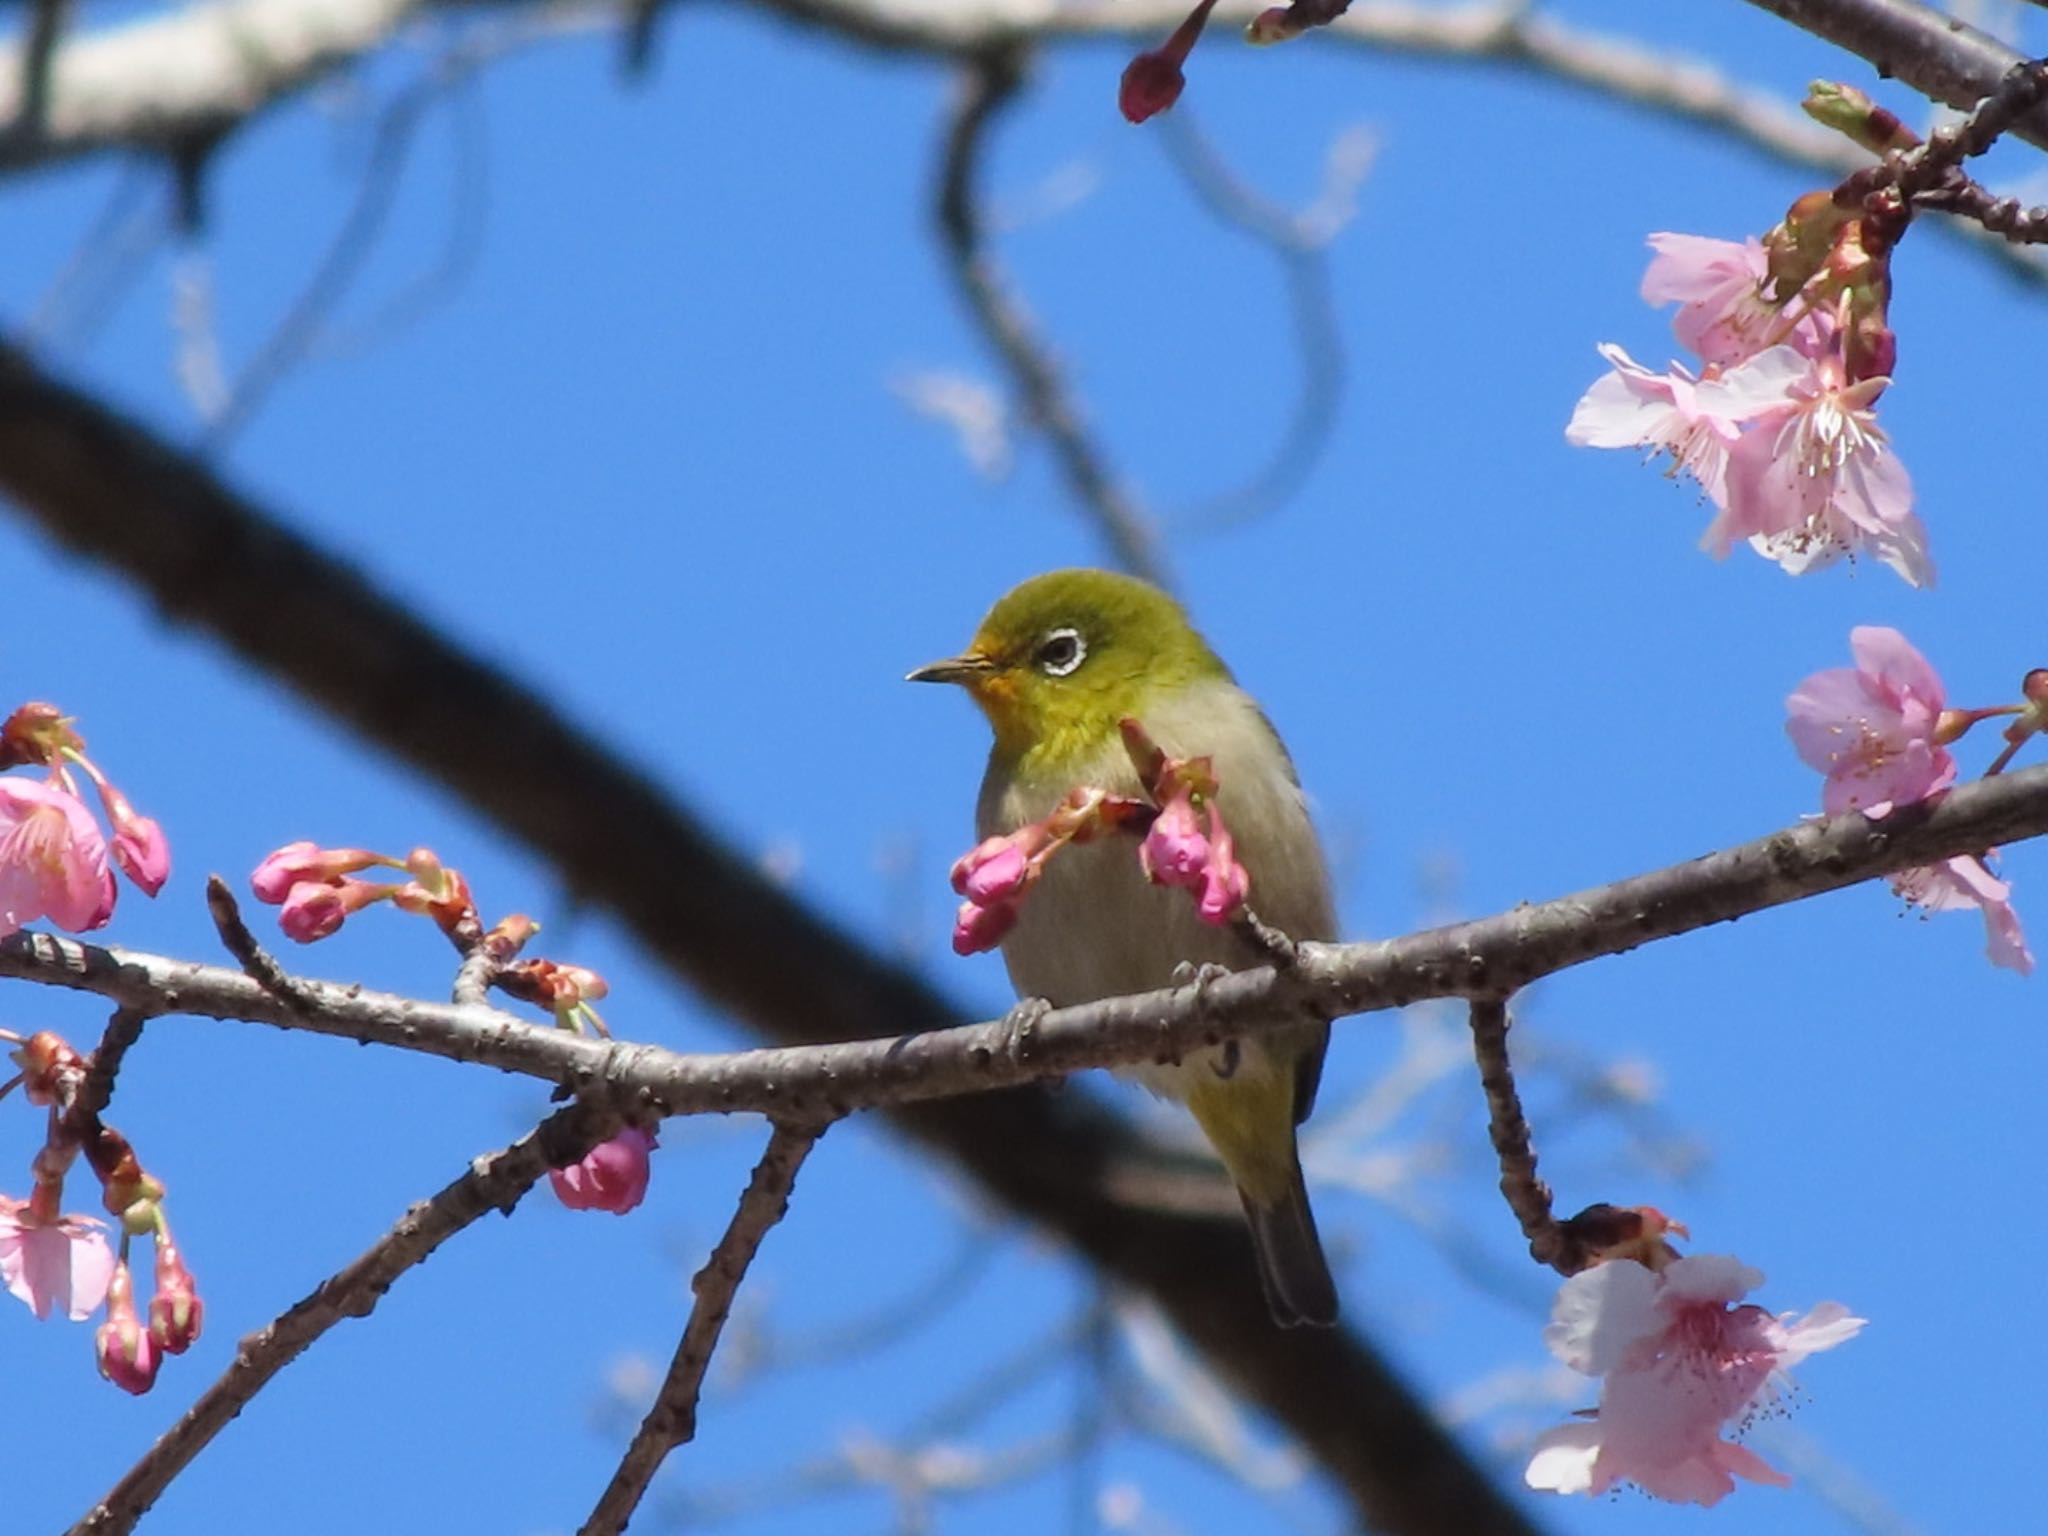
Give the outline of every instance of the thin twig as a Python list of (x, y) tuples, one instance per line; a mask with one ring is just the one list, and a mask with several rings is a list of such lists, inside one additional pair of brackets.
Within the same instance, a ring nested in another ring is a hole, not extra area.
[[(1338, 217), (1321, 224), (1271, 204), (1234, 172), (1185, 107), (1164, 117), (1159, 126), (1171, 160), (1204, 209), (1216, 220), (1249, 236), (1274, 257), (1284, 278), (1299, 364), (1299, 380), (1292, 415), (1270, 457), (1248, 482), (1206, 497), (1198, 505), (1169, 515), (1169, 527), (1208, 531), (1255, 520), (1289, 499), (1309, 477), (1334, 436), (1345, 386), (1346, 358), (1331, 274), (1329, 247), (1345, 221)], [(1334, 171), (1331, 180), (1363, 171)], [(1324, 202), (1336, 191), (1337, 187), (1325, 187)]]
[(148, 1018), (147, 1013), (123, 1006), (115, 1010), (105, 1027), (99, 1046), (88, 1056), (86, 1078), (74, 1106), (75, 1112), (83, 1116), (98, 1117), (110, 1103), (118, 1073), (127, 1053), (139, 1040)]
[(625, 1528), (668, 1452), (694, 1438), (697, 1406), (704, 1377), (738, 1289), (768, 1230), (784, 1217), (798, 1172), (823, 1129), (777, 1121), (729, 1226), (692, 1282), (695, 1303), (655, 1402), (581, 1530), (581, 1536), (613, 1536)]
[(1094, 523), (1121, 567), (1160, 586), (1171, 585), (1166, 559), (1149, 519), (1119, 486), (1104, 453), (1087, 430), (1064, 377), (989, 249), (976, 184), (990, 126), (1022, 86), (1023, 59), (1006, 47), (977, 56), (964, 67), (946, 129), (936, 182), (934, 212), (942, 241), (969, 312), (1010, 375), (1027, 420), (1046, 436), (1073, 497)]
[(1506, 999), (1492, 996), (1472, 999), (1469, 1014), (1473, 1051), (1489, 1113), (1489, 1135), (1500, 1164), (1499, 1188), (1519, 1222), (1533, 1258), (1568, 1275), (1577, 1267), (1567, 1265), (1563, 1235), (1553, 1215), (1551, 1190), (1537, 1174), (1537, 1159), (1512, 1072), (1507, 1043), (1510, 1022)]
[(577, 1160), (615, 1127), (617, 1118), (586, 1103), (563, 1108), (508, 1148), (476, 1159), (464, 1174), (429, 1199), (411, 1208), (384, 1237), (263, 1329), (243, 1339), (229, 1368), (75, 1526), (69, 1536), (115, 1536), (130, 1531), (168, 1485), (272, 1378), (344, 1318), (367, 1316), (394, 1282), (451, 1237), (492, 1210), (509, 1211), (549, 1169)]
[(280, 1002), (294, 1009), (305, 1010), (312, 1006), (305, 990), (256, 939), (242, 917), (232, 890), (217, 873), (208, 876), (206, 891), (207, 906), (222, 942), (247, 976)]

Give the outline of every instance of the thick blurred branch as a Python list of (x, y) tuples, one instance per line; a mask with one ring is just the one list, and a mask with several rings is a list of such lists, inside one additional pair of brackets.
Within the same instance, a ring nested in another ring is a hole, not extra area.
[[(340, 66), (377, 49), (421, 12), (460, 10), (449, 0), (226, 0), (69, 36), (55, 53), (41, 135), (0, 148), (0, 171), (119, 148), (163, 148), (212, 139)], [(1571, 27), (1515, 0), (1445, 5), (1363, 0), (1318, 37), (1391, 54), (1467, 60), (1527, 72), (1709, 126), (1775, 155), (1842, 170), (1860, 162), (1843, 142), (1809, 122), (1793, 106), (1733, 85), (1698, 59)], [(888, 50), (968, 60), (1031, 44), (1109, 37), (1147, 47), (1180, 20), (1186, 0), (1126, 0), (1114, 7), (1040, 0), (737, 0), (849, 41)], [(20, 113), (21, 45), (0, 54), (0, 123)], [(1258, 0), (1233, 0), (1217, 9), (1218, 32), (1233, 31), (1259, 9)], [(1985, 72), (1993, 84), (2004, 66), (1990, 65)]]
[(509, 1211), (550, 1168), (577, 1160), (614, 1127), (606, 1115), (583, 1104), (563, 1109), (509, 1147), (475, 1160), (458, 1179), (410, 1209), (382, 1239), (264, 1328), (242, 1340), (228, 1369), (75, 1526), (68, 1536), (118, 1536), (131, 1530), (178, 1474), (228, 1425), (268, 1382), (341, 1320), (369, 1315), (397, 1279), (430, 1256), (441, 1244), (492, 1210)]
[[(708, 999), (771, 1040), (807, 1043), (938, 1031), (963, 1020), (942, 997), (781, 890), (640, 772), (603, 752), (596, 734), (424, 624), (353, 570), (236, 494), (205, 467), (83, 394), (48, 377), (21, 350), (0, 344), (0, 489), (55, 540), (129, 578), (168, 614), (210, 632), (245, 660), (452, 792), (554, 864), (574, 895), (614, 912), (642, 946)], [(958, 1162), (999, 1204), (1061, 1235), (1116, 1283), (1151, 1297), (1223, 1376), (1302, 1443), (1346, 1492), (1361, 1524), (1398, 1536), (1525, 1536), (1532, 1528), (1357, 1334), (1284, 1334), (1270, 1327), (1240, 1223), (1233, 1217), (1135, 1209), (1115, 1193), (1118, 1172), (1149, 1158), (1141, 1136), (1084, 1095), (1019, 1091), (900, 1107), (891, 1113), (900, 1127)], [(1057, 1156), (1017, 1156), (1018, 1147), (1059, 1148)]]

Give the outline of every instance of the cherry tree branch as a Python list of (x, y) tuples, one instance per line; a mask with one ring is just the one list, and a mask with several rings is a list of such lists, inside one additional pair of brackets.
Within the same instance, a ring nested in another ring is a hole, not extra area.
[[(2009, 46), (1955, 16), (1913, 0), (1749, 0), (1754, 5), (1866, 59), (1882, 76), (1895, 77), (1937, 103), (1962, 110), (1995, 93), (2012, 68), (2027, 61)], [(2037, 147), (2048, 148), (2048, 107), (2036, 106), (2020, 117), (2013, 130)]]
[(1507, 1044), (1510, 1021), (1506, 998), (1489, 996), (1471, 1000), (1469, 1016), (1475, 1059), (1489, 1112), (1489, 1136), (1500, 1163), (1500, 1190), (1516, 1217), (1536, 1262), (1557, 1267), (1564, 1251), (1563, 1234), (1553, 1214), (1551, 1190), (1537, 1174), (1537, 1159), (1511, 1068)]
[(385, 1236), (264, 1328), (242, 1340), (228, 1369), (70, 1531), (69, 1536), (119, 1536), (131, 1530), (167, 1487), (269, 1381), (344, 1318), (368, 1316), (393, 1283), (457, 1233), (492, 1210), (508, 1212), (548, 1170), (577, 1160), (615, 1127), (616, 1117), (589, 1104), (576, 1104), (559, 1111), (513, 1145), (475, 1160), (459, 1178), (408, 1211)]
[(785, 1216), (796, 1177), (822, 1130), (777, 1121), (729, 1226), (692, 1282), (694, 1305), (663, 1384), (615, 1473), (581, 1529), (580, 1536), (613, 1536), (624, 1530), (668, 1452), (694, 1439), (700, 1389), (736, 1294), (768, 1230)]
[(1026, 419), (1047, 437), (1073, 498), (1091, 516), (1120, 566), (1158, 585), (1171, 586), (1165, 555), (1149, 518), (1122, 489), (1103, 452), (1089, 432), (1061, 371), (989, 249), (977, 183), (990, 127), (1021, 86), (1023, 59), (1014, 49), (1005, 49), (981, 55), (963, 69), (945, 132), (936, 182), (934, 215), (949, 266), (971, 316), (1011, 377)]
[(652, 1045), (589, 1038), (483, 1007), (433, 1003), (296, 977), (285, 993), (223, 968), (30, 933), (0, 938), (0, 975), (96, 993), (142, 1015), (183, 1014), (263, 1023), (417, 1051), (541, 1078), (632, 1110), (667, 1116), (751, 1111), (794, 1122), (829, 1120), (857, 1110), (1004, 1090), (1086, 1069), (1172, 1059), (1312, 1012), (1338, 1019), (1450, 996), (1481, 1001), (1474, 1028), (1483, 1029), (1497, 998), (1565, 968), (1950, 857), (2048, 833), (2048, 765), (1967, 783), (1935, 804), (1903, 807), (1876, 823), (1858, 811), (1798, 825), (1742, 845), (1559, 898), (1400, 938), (1344, 944), (1298, 943), (1288, 964), (1262, 965), (1196, 983), (1048, 1011), (1033, 1025), (1025, 1050), (1007, 1019), (840, 1042), (718, 1053), (679, 1053)]

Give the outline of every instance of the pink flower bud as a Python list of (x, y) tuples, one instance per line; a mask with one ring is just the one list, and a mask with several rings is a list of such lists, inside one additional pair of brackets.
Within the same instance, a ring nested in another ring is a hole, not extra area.
[(550, 1181), (559, 1201), (572, 1210), (606, 1210), (621, 1215), (637, 1207), (644, 1198), (650, 1175), (650, 1153), (658, 1144), (654, 1133), (630, 1125), (609, 1140), (600, 1144), (573, 1166), (550, 1171)]
[(331, 883), (370, 867), (390, 863), (382, 856), (362, 849), (327, 849), (311, 841), (301, 840), (281, 847), (263, 859), (252, 873), (251, 886), (258, 899), (268, 904), (279, 904), (286, 900), (293, 887), (303, 882)]
[(107, 1291), (107, 1319), (95, 1333), (95, 1348), (100, 1375), (135, 1396), (147, 1392), (154, 1384), (161, 1358), (157, 1343), (141, 1324), (134, 1307), (132, 1278), (126, 1263), (117, 1263)]
[(116, 819), (116, 833), (112, 846), (113, 859), (122, 870), (146, 895), (154, 897), (169, 878), (170, 858), (167, 841), (159, 825), (154, 819), (131, 814), (127, 821)]
[(392, 895), (394, 887), (350, 878), (328, 883), (305, 880), (291, 886), (280, 912), (280, 927), (287, 936), (301, 943), (310, 943), (329, 936), (340, 928), (347, 917), (376, 901)]
[(1184, 88), (1183, 66), (1207, 20), (1216, 0), (1201, 0), (1160, 49), (1138, 54), (1127, 66), (1120, 81), (1119, 108), (1127, 120), (1137, 124), (1172, 106)]
[(1005, 902), (984, 906), (970, 900), (959, 907), (952, 937), (952, 946), (956, 954), (964, 956), (995, 948), (1017, 920), (1018, 910), (1014, 904)]
[(1203, 921), (1219, 926), (1228, 922), (1244, 904), (1249, 894), (1249, 872), (1234, 857), (1234, 840), (1224, 826), (1219, 812), (1213, 802), (1209, 807), (1210, 831), (1210, 857), (1203, 873), (1197, 911)]
[(1011, 838), (995, 837), (984, 841), (954, 865), (951, 874), (952, 888), (979, 906), (989, 906), (1013, 897), (1021, 892), (1030, 875), (1029, 862), (1022, 848)]
[(149, 1336), (164, 1352), (181, 1355), (196, 1341), (202, 1330), (204, 1308), (192, 1276), (175, 1246), (160, 1235), (156, 1242), (155, 1287), (149, 1306)]
[(1183, 792), (1166, 802), (1140, 846), (1140, 862), (1148, 878), (1155, 884), (1193, 888), (1200, 885), (1211, 854), (1211, 843), (1202, 831), (1190, 796)]

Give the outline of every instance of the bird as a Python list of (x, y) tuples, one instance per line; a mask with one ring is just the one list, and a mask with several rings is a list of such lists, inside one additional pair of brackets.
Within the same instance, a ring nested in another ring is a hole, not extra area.
[[(1102, 570), (1063, 568), (1028, 579), (997, 600), (962, 653), (915, 669), (907, 680), (961, 685), (985, 715), (994, 737), (976, 808), (977, 837), (999, 837), (1047, 816), (1077, 786), (1133, 797), (1145, 793), (1120, 728), (1129, 717), (1172, 757), (1211, 757), (1219, 809), (1251, 881), (1250, 900), (1261, 920), (1294, 939), (1334, 940), (1336, 925), (1327, 867), (1290, 754), (1267, 718), (1168, 593), (1134, 577)], [(1174, 1062), (1128, 1069), (1145, 1087), (1186, 1105), (1234, 1183), (1246, 1216), (1261, 1286), (1276, 1324), (1334, 1326), (1339, 1303), (1304, 1186), (1295, 1131), (1313, 1107), (1328, 1041), (1328, 1019), (1304, 1014)], [(1201, 921), (1188, 892), (1151, 883), (1127, 837), (1100, 837), (1061, 848), (1022, 901), (1000, 947), (1021, 1006), (1066, 1006), (1173, 985), (1195, 968), (1241, 966), (1255, 957), (1240, 933)]]

